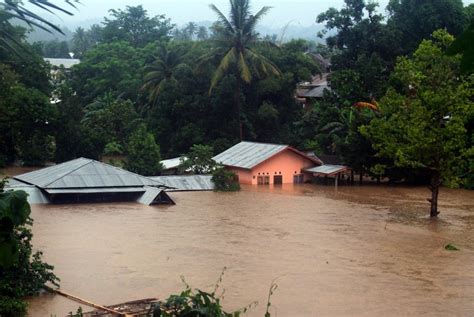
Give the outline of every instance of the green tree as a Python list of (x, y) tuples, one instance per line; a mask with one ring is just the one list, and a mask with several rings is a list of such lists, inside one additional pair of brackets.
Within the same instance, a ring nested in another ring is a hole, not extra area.
[(189, 152), (181, 159), (180, 166), (180, 170), (183, 172), (190, 171), (195, 174), (207, 174), (213, 171), (215, 167), (216, 163), (212, 158), (214, 155), (212, 146), (198, 144), (194, 144), (191, 148)]
[(398, 54), (410, 54), (415, 50), (423, 39), (428, 39), (434, 30), (445, 28), (451, 34), (456, 36), (462, 32), (467, 25), (468, 19), (464, 9), (462, 0), (390, 0), (386, 10), (389, 12), (388, 26), (395, 32), (397, 39), (398, 46), (401, 50)]
[(237, 179), (236, 174), (231, 171), (226, 170), (224, 166), (219, 166), (213, 171), (211, 179), (215, 186), (215, 191), (240, 191), (240, 185)]
[(144, 83), (142, 89), (149, 92), (149, 100), (153, 105), (156, 101), (158, 96), (166, 82), (172, 82), (176, 83), (175, 73), (178, 67), (182, 65), (184, 60), (184, 56), (186, 52), (185, 48), (181, 45), (173, 43), (161, 43), (158, 48), (153, 63), (145, 67)]
[(137, 130), (133, 132), (129, 139), (128, 146), (126, 149), (127, 158), (124, 168), (136, 173), (147, 176), (159, 175), (162, 168), (160, 150), (160, 146), (156, 143), (153, 135), (147, 131), (145, 124), (139, 126)]
[(71, 88), (75, 90), (80, 99), (80, 102), (83, 106), (91, 103), (98, 97), (107, 92), (111, 92), (113, 96), (134, 101), (138, 99), (137, 91), (139, 91), (142, 83), (143, 69), (146, 63), (147, 57), (151, 56), (155, 47), (151, 46), (147, 48), (136, 48), (132, 46), (127, 42), (121, 41), (114, 41), (114, 42), (97, 45), (88, 51), (83, 57), (80, 64), (74, 66), (71, 75)]
[(252, 48), (258, 38), (255, 28), (260, 19), (270, 10), (270, 7), (264, 7), (255, 14), (250, 13), (250, 0), (230, 0), (230, 6), (229, 19), (214, 5), (210, 5), (211, 9), (216, 13), (219, 19), (219, 23), (215, 40), (217, 46), (212, 52), (203, 57), (203, 60), (216, 56), (221, 58), (220, 62), (212, 78), (209, 94), (216, 86), (227, 74), (231, 73), (235, 75), (236, 82), (234, 89), (234, 110), (238, 120), (240, 139), (243, 139), (243, 133), (241, 117), (241, 98), (242, 84), (251, 82), (253, 74), (262, 77), (269, 75), (281, 75), (277, 66), (267, 58)]
[(98, 98), (92, 103), (85, 107), (85, 113), (81, 123), (85, 135), (89, 136), (90, 142), (95, 145), (94, 153), (100, 154), (104, 151), (105, 145), (112, 142), (116, 142), (124, 148), (128, 139), (132, 132), (137, 126), (138, 115), (135, 110), (133, 105), (130, 101), (114, 98), (111, 93), (107, 93), (102, 97)]
[[(403, 57), (398, 60), (391, 80), (392, 84), (381, 102), (382, 115), (360, 129), (371, 140), (378, 156), (388, 158), (393, 161), (396, 167), (423, 169), (429, 171), (431, 176), (430, 189), (432, 193), (430, 201), (431, 205), (430, 217), (438, 216), (438, 198), (439, 188), (442, 182), (453, 187), (462, 184), (459, 166), (466, 166), (465, 161), (472, 162), (474, 158), (474, 148), (467, 143), (472, 136), (467, 134), (466, 121), (473, 116), (473, 79), (460, 76), (460, 56), (449, 56), (444, 53), (454, 39), (445, 30), (433, 32), (433, 40), (423, 40), (411, 59)], [(383, 168), (388, 166), (378, 166)]]
[(33, 223), (30, 217), (30, 207), (27, 201), (27, 194), (23, 191), (3, 191), (3, 184), (0, 184), (0, 316), (22, 316), (26, 315), (26, 304), (23, 297), (34, 295), (38, 293), (45, 283), (49, 282), (57, 286), (59, 279), (52, 273), (53, 267), (41, 260), (42, 253), (38, 251), (33, 253), (31, 244), (32, 234), (29, 227)]
[(102, 41), (107, 42), (126, 41), (134, 47), (143, 47), (152, 42), (169, 39), (170, 33), (174, 26), (171, 23), (164, 15), (160, 15), (153, 17), (149, 17), (147, 11), (140, 5), (136, 6), (126, 6), (125, 10), (120, 9), (116, 10), (113, 9), (109, 11), (112, 16), (111, 19), (105, 17), (104, 26), (102, 32)]

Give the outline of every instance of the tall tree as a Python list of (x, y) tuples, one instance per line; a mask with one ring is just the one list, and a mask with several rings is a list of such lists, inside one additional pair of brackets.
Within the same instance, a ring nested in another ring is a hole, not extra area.
[(211, 57), (220, 56), (221, 60), (212, 78), (209, 92), (210, 94), (223, 77), (230, 73), (235, 75), (236, 82), (234, 90), (234, 110), (237, 117), (239, 133), (240, 138), (243, 139), (242, 119), (240, 115), (241, 109), (241, 93), (243, 83), (250, 83), (254, 74), (260, 77), (271, 75), (280, 75), (280, 71), (277, 66), (267, 58), (252, 48), (258, 39), (258, 35), (255, 29), (258, 22), (270, 9), (270, 7), (264, 7), (255, 14), (250, 13), (250, 0), (230, 0), (230, 6), (229, 19), (213, 4), (209, 7), (218, 15), (219, 23), (215, 39), (216, 47), (211, 53), (203, 57), (203, 61)]
[[(371, 139), (378, 156), (388, 158), (393, 161), (396, 167), (423, 169), (429, 172), (431, 176), (430, 190), (432, 194), (429, 200), (431, 204), (430, 217), (438, 216), (438, 201), (439, 187), (443, 183), (453, 186), (462, 184), (461, 175), (467, 173), (471, 174), (474, 158), (474, 148), (467, 146), (472, 135), (468, 135), (466, 127), (467, 121), (474, 116), (474, 88), (472, 79), (460, 76), (460, 56), (449, 56), (444, 53), (454, 39), (445, 31), (440, 30), (433, 34), (434, 40), (424, 40), (411, 58), (399, 58), (392, 77), (392, 85), (380, 103), (382, 115), (378, 118), (372, 120), (370, 124), (361, 128), (361, 132)], [(471, 162), (467, 166), (467, 170), (460, 171), (460, 167), (466, 166), (465, 161)], [(384, 168), (390, 166), (378, 166)]]
[(105, 18), (104, 27), (102, 31), (102, 38), (104, 42), (126, 41), (135, 47), (143, 47), (151, 42), (168, 39), (173, 26), (170, 21), (163, 15), (149, 17), (147, 11), (140, 5), (138, 6), (127, 6), (125, 10), (109, 10), (113, 18)]
[(156, 143), (153, 135), (147, 131), (146, 126), (143, 124), (138, 127), (136, 131), (132, 133), (126, 150), (127, 156), (127, 160), (125, 164), (125, 168), (131, 171), (142, 175), (149, 176), (158, 175), (163, 167), (161, 163), (160, 148), (158, 144)]
[(144, 83), (142, 89), (149, 92), (149, 100), (153, 105), (166, 82), (176, 82), (175, 73), (177, 69), (184, 62), (184, 56), (186, 52), (185, 48), (181, 45), (173, 43), (161, 43), (158, 48), (153, 63), (145, 67)]
[(461, 33), (466, 26), (468, 19), (462, 0), (390, 0), (387, 9), (389, 15), (388, 26), (396, 33), (398, 46), (400, 50), (399, 54), (410, 54), (415, 50), (423, 39), (427, 39), (437, 29), (445, 28), (451, 34), (456, 36)]

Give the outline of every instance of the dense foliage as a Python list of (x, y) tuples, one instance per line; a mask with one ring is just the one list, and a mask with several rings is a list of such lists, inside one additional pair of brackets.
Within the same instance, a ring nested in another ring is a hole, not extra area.
[(474, 115), (474, 77), (465, 78), (460, 75), (459, 56), (449, 56), (444, 53), (454, 39), (445, 31), (436, 31), (433, 36), (435, 40), (424, 40), (411, 58), (399, 58), (391, 79), (391, 85), (381, 102), (381, 116), (372, 120), (369, 125), (362, 127), (362, 132), (372, 140), (373, 147), (377, 150), (377, 155), (390, 158), (397, 167), (427, 170), (431, 177), (430, 188), (433, 194), (431, 200), (431, 217), (438, 215), (437, 202), (438, 189), (442, 182), (452, 186), (458, 186), (463, 183), (462, 176), (472, 172), (472, 163), (474, 159), (474, 147), (466, 147), (470, 141), (467, 132), (467, 124), (472, 122)]
[(37, 294), (44, 284), (48, 282), (57, 285), (59, 280), (52, 272), (53, 267), (41, 260), (42, 252), (33, 252), (31, 243), (32, 235), (30, 228), (32, 221), (30, 217), (30, 207), (27, 201), (27, 194), (22, 191), (3, 191), (3, 182), (0, 186), (0, 316), (22, 316), (26, 314), (26, 304), (23, 297)]

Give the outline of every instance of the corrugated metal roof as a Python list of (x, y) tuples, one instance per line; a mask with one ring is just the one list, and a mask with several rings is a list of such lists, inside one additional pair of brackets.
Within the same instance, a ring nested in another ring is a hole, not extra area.
[(168, 189), (165, 191), (197, 191), (214, 190), (214, 184), (211, 180), (212, 176), (210, 175), (176, 175), (172, 176), (167, 176), (149, 177), (165, 185), (174, 188), (172, 189)]
[(63, 64), (64, 68), (68, 69), (75, 65), (80, 63), (80, 60), (78, 59), (74, 59), (56, 58), (44, 58), (45, 61), (49, 62), (52, 66), (56, 66), (59, 67)]
[(305, 91), (304, 90), (300, 90), (298, 94), (299, 97), (312, 98), (322, 98), (324, 95), (324, 91), (326, 90), (331, 91), (331, 87), (330, 87), (326, 85), (321, 85), (323, 86), (318, 86), (309, 90)]
[(315, 173), (329, 175), (347, 170), (350, 169), (346, 166), (338, 165), (330, 165), (324, 164), (326, 165), (322, 165), (304, 170), (308, 172)]
[(244, 141), (237, 144), (214, 157), (213, 158), (215, 161), (224, 165), (243, 168), (250, 169), (266, 160), (287, 148), (288, 148), (288, 145), (283, 145), (249, 142)]
[(141, 197), (137, 199), (137, 202), (142, 204), (149, 205), (165, 200), (169, 202), (170, 203), (174, 204), (174, 201), (161, 189), (154, 187), (145, 186), (145, 192)]
[(122, 193), (127, 192), (138, 193), (147, 191), (142, 187), (109, 187), (105, 188), (77, 188), (55, 189), (44, 189), (49, 194), (76, 194), (97, 193)]
[(20, 175), (15, 176), (14, 179), (46, 189), (59, 188), (84, 188), (99, 187), (103, 188), (108, 187), (141, 187), (146, 185), (153, 186), (161, 186), (162, 184), (149, 178), (136, 174), (120, 168), (90, 159), (83, 158), (79, 158), (74, 160)]
[(164, 170), (169, 169), (177, 168), (180, 164), (181, 161), (181, 157), (177, 157), (177, 158), (168, 159), (166, 160), (162, 160), (161, 163), (163, 164), (163, 168)]

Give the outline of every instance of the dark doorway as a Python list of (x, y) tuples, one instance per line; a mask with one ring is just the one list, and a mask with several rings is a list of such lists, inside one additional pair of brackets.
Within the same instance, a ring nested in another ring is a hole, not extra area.
[(274, 175), (274, 184), (277, 185), (281, 184), (283, 183), (282, 176), (283, 175)]

